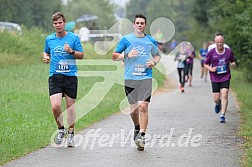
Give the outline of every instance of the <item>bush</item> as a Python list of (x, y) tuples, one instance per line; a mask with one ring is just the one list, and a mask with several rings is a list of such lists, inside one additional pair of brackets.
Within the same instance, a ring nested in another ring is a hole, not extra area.
[(41, 62), (42, 59), (41, 54), (43, 51), (43, 49), (45, 37), (40, 29), (36, 28), (32, 28), (28, 30), (24, 27), (22, 27), (23, 31), (22, 35), (14, 35), (7, 32), (0, 33), (0, 54), (1, 58), (0, 62), (0, 66), (4, 66), (8, 65), (19, 64), (30, 63)]

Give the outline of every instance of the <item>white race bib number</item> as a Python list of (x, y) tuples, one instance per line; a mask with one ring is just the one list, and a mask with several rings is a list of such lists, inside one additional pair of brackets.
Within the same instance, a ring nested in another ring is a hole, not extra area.
[(227, 72), (227, 70), (226, 65), (220, 65), (222, 66), (217, 66), (217, 74), (222, 74)]
[(135, 64), (132, 75), (140, 76), (144, 76), (148, 74), (145, 72), (146, 68), (145, 65), (137, 64), (136, 66)]
[(70, 63), (66, 61), (63, 61), (59, 62), (56, 66), (56, 72), (70, 72), (69, 64)]

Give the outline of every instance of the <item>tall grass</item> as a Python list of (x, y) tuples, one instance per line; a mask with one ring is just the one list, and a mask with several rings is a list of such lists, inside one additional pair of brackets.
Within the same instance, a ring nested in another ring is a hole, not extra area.
[(245, 141), (244, 146), (245, 151), (245, 155), (243, 161), (242, 160), (243, 165), (247, 167), (251, 167), (252, 165), (252, 100), (251, 102), (252, 96), (252, 83), (246, 80), (243, 73), (240, 71), (233, 71), (233, 74), (232, 72), (233, 77), (231, 80), (231, 86), (232, 88), (235, 92), (240, 105), (240, 112), (242, 120), (242, 124), (240, 129), (239, 131), (239, 135), (243, 137)]
[[(45, 36), (43, 36), (41, 30), (37, 29), (33, 29), (31, 30), (24, 30), (23, 36), (13, 36), (9, 34), (0, 33), (0, 86), (0, 117), (1, 121), (0, 126), (0, 164), (3, 164), (11, 160), (43, 147), (50, 143), (51, 136), (56, 129), (56, 125), (51, 110), (48, 91), (48, 76), (49, 64), (43, 64), (41, 53), (43, 52), (44, 40)], [(102, 119), (111, 114), (119, 111), (119, 102), (125, 97), (124, 93), (124, 89), (122, 85), (114, 84), (112, 88), (99, 105), (86, 115), (76, 122), (76, 130), (79, 131), (88, 126)], [(98, 77), (79, 77), (78, 97), (77, 101), (88, 93), (94, 84), (103, 81)], [(85, 56), (84, 62), (86, 58), (93, 59), (110, 59), (112, 51), (105, 55), (100, 55), (95, 53), (92, 45), (88, 43), (84, 44)], [(155, 78), (161, 86), (165, 78), (166, 77), (156, 70), (154, 72)], [(100, 68), (92, 67), (84, 67), (86, 68), (81, 70), (95, 70)], [(110, 67), (102, 67), (108, 70), (114, 70)]]
[[(56, 126), (51, 111), (48, 92), (48, 86), (47, 82), (48, 74), (48, 65), (42, 64), (26, 65), (21, 65), (12, 67), (8, 67), (0, 69), (0, 77), (5, 79), (1, 79), (0, 83), (2, 86), (0, 87), (1, 97), (0, 95), (1, 110), (0, 114), (1, 122), (0, 126), (1, 132), (1, 140), (0, 155), (1, 153), (0, 162), (2, 163), (47, 145), (50, 141), (51, 136), (55, 130)], [(116, 85), (114, 88), (99, 106), (87, 115), (78, 121), (76, 125), (77, 130), (80, 130), (114, 112), (119, 111), (118, 106), (120, 101), (118, 101), (124, 97), (122, 87)], [(99, 78), (88, 78), (88, 81), (84, 78), (79, 78), (79, 90), (78, 97), (80, 98), (85, 95), (98, 79)]]
[(11, 65), (24, 64), (28, 64), (41, 61), (41, 54), (43, 50), (44, 38), (45, 38), (43, 35), (42, 30), (41, 30), (37, 28), (33, 28), (30, 30), (26, 30), (25, 27), (22, 35), (12, 35), (6, 32), (4, 33), (0, 33), (0, 45), (1, 43), (0, 50), (1, 57), (0, 62), (0, 67)]

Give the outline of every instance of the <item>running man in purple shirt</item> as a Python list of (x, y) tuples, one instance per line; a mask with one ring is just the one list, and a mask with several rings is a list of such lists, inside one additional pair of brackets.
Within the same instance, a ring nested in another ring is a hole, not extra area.
[(215, 36), (215, 41), (216, 47), (215, 49), (211, 49), (208, 53), (205, 60), (204, 65), (209, 71), (210, 75), (210, 78), (212, 82), (212, 89), (214, 101), (216, 103), (215, 108), (215, 113), (219, 113), (221, 109), (220, 122), (223, 123), (225, 122), (225, 116), (228, 104), (228, 94), (231, 76), (230, 69), (230, 65), (232, 66), (236, 66), (235, 59), (234, 55), (231, 49), (227, 48), (224, 47), (224, 39), (223, 35), (217, 35), (219, 36)]

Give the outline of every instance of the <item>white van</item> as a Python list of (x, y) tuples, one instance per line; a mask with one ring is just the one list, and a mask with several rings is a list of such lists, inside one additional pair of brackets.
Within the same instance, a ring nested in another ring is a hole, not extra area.
[(0, 22), (0, 32), (7, 31), (13, 34), (17, 34), (21, 35), (22, 31), (21, 26), (19, 24), (10, 22)]

